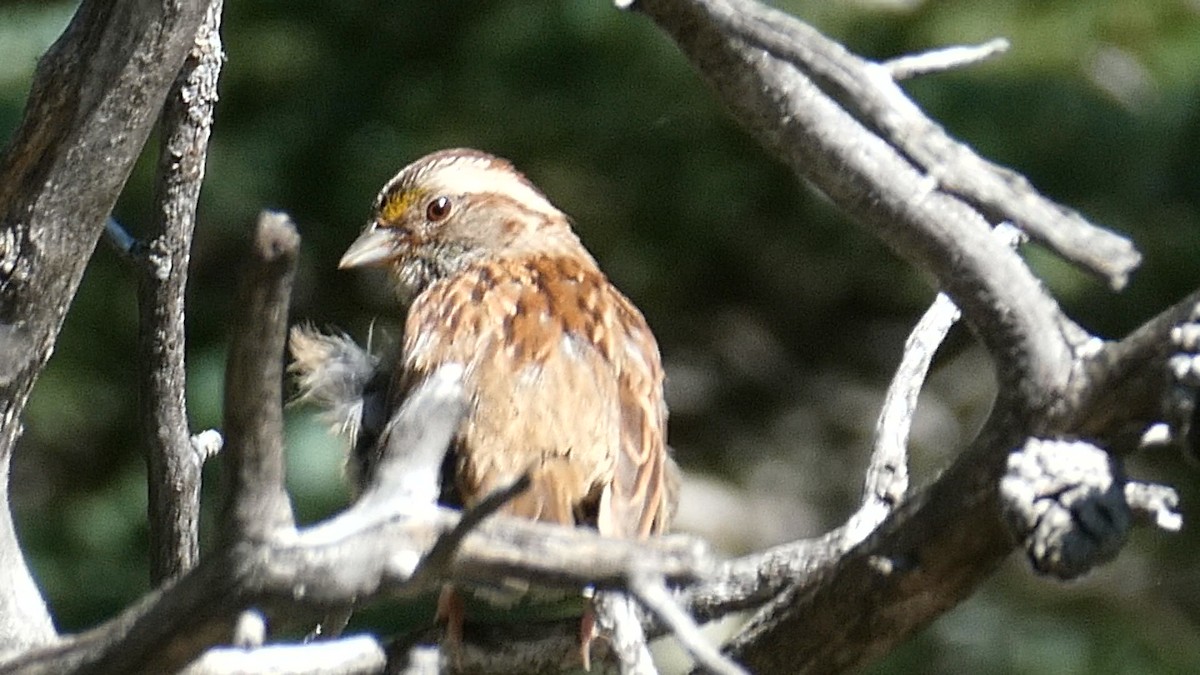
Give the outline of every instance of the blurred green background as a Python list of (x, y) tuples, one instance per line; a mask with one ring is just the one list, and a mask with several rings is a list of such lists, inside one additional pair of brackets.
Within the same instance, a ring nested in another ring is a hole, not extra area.
[[(437, 147), (472, 145), (510, 158), (577, 221), (580, 234), (614, 280), (641, 306), (660, 339), (668, 368), (672, 442), (687, 476), (678, 528), (703, 534), (732, 554), (833, 528), (854, 508), (877, 407), (906, 332), (933, 295), (927, 282), (767, 156), (725, 115), (669, 41), (649, 22), (597, 0), (346, 2), (227, 0), (223, 31), (228, 51), (193, 256), (188, 319), (189, 405), (194, 431), (219, 426), (221, 382), (234, 278), (248, 228), (261, 208), (286, 209), (305, 238), (293, 316), (366, 336), (369, 326), (393, 334), (400, 314), (380, 275), (336, 272), (335, 262), (365, 221), (375, 191), (402, 165)], [(1119, 296), (1036, 249), (1028, 257), (1076, 318), (1104, 336), (1119, 336), (1196, 286), (1200, 270), (1200, 4), (1192, 0), (778, 2), (865, 56), (877, 58), (1005, 36), (1012, 52), (985, 65), (905, 85), (931, 115), (986, 156), (1023, 172), (1047, 194), (1132, 237), (1147, 258), (1128, 290)], [(144, 471), (135, 421), (135, 279), (103, 243), (96, 251), (50, 365), (37, 385), (13, 471), (14, 504), (25, 549), (62, 629), (81, 630), (110, 616), (147, 589)], [(974, 596), (871, 669), (878, 673), (1200, 673), (1200, 554), (1190, 519), (1180, 534), (1140, 531), (1116, 562), (1085, 580), (1067, 585), (1036, 579), (1016, 556)], [(928, 482), (970, 435), (992, 396), (987, 360), (960, 329), (941, 354), (914, 429), (915, 482)], [(1, 1), (0, 6), (0, 140), (17, 125), (36, 59), (70, 19), (73, 3)], [(289, 414), (289, 480), (298, 513), (308, 522), (344, 506), (340, 446), (301, 408)], [(1185, 515), (1196, 518), (1197, 473), (1168, 452), (1136, 459), (1133, 474), (1172, 482), (1184, 493)], [(114, 214), (135, 234), (147, 231), (153, 151), (137, 169)]]

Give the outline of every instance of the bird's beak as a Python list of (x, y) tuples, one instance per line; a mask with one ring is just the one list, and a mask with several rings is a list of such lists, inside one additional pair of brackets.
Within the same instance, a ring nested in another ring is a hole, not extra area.
[(353, 243), (341, 258), (338, 265), (339, 269), (369, 266), (380, 266), (392, 260), (396, 255), (394, 238), (392, 233), (372, 223)]

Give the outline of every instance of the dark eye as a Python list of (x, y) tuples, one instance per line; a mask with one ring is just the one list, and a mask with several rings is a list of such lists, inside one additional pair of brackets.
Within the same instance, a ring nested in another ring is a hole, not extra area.
[(427, 204), (426, 212), (426, 216), (428, 220), (436, 222), (445, 218), (450, 214), (451, 208), (451, 201), (446, 196), (439, 196)]

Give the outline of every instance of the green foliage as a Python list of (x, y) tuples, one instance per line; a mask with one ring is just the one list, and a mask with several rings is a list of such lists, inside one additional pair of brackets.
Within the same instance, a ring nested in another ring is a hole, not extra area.
[[(672, 439), (687, 470), (763, 491), (761, 468), (776, 460), (793, 467), (800, 479), (826, 483), (825, 494), (802, 496), (820, 509), (822, 522), (834, 523), (857, 492), (858, 453), (872, 426), (870, 405), (860, 419), (820, 402), (844, 399), (869, 381), (874, 397), (899, 353), (902, 333), (932, 294), (925, 281), (795, 179), (737, 129), (674, 48), (645, 18), (618, 12), (600, 0), (474, 2), (227, 2), (223, 31), (229, 58), (223, 77), (193, 259), (189, 294), (189, 407), (196, 430), (218, 425), (227, 324), (242, 243), (256, 212), (270, 206), (293, 214), (305, 239), (294, 309), (295, 318), (341, 327), (363, 338), (374, 316), (385, 333), (399, 319), (394, 301), (377, 275), (337, 273), (336, 261), (365, 219), (378, 186), (414, 157), (443, 146), (471, 145), (509, 157), (577, 220), (583, 238), (622, 288), (642, 307), (659, 336), (672, 374)], [(1147, 258), (1128, 291), (1119, 296), (1049, 256), (1031, 249), (1030, 260), (1073, 314), (1101, 333), (1118, 336), (1196, 285), (1200, 244), (1200, 12), (1194, 4), (1167, 0), (780, 3), (855, 50), (876, 59), (1001, 36), (1012, 41), (1010, 54), (964, 72), (929, 77), (905, 85), (936, 120), (984, 154), (1027, 174), (1038, 187), (1105, 225), (1130, 234)], [(15, 503), (23, 540), (62, 629), (79, 630), (109, 616), (146, 589), (143, 470), (137, 441), (134, 276), (101, 244), (48, 369), (36, 390), (14, 470)], [(1126, 598), (1111, 577), (1066, 589), (1031, 580), (1022, 567), (998, 576), (984, 591), (876, 667), (876, 672), (1173, 672), (1200, 670), (1200, 654), (1145, 627), (1171, 628), (1193, 637), (1200, 615), (1195, 598), (1161, 591), (1190, 581), (1195, 596), (1194, 537), (1154, 534), (1122, 554), (1120, 570), (1161, 580)], [(0, 139), (14, 130), (36, 60), (68, 20), (72, 6), (57, 2), (0, 3)], [(290, 481), (298, 512), (306, 522), (327, 515), (346, 501), (339, 446), (298, 409), (289, 416)], [(135, 172), (115, 215), (135, 233), (145, 232), (150, 210), (153, 150)], [(818, 452), (838, 467), (837, 499), (828, 496), (829, 473), (804, 474)], [(1145, 468), (1195, 483), (1194, 474), (1152, 457)], [(779, 429), (810, 428), (815, 436), (797, 439)]]

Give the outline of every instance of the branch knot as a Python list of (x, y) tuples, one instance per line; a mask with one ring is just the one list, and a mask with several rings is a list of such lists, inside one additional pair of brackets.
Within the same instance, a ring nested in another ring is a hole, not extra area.
[(1132, 522), (1132, 514), (1124, 493), (1125, 480), (1115, 459), (1089, 442), (1031, 439), (1008, 457), (1007, 470), (999, 485), (1004, 514), (1013, 532), (1023, 545), (1032, 566), (1040, 573), (1064, 579), (1077, 578), (1096, 566), (1113, 558), (1124, 544)]

